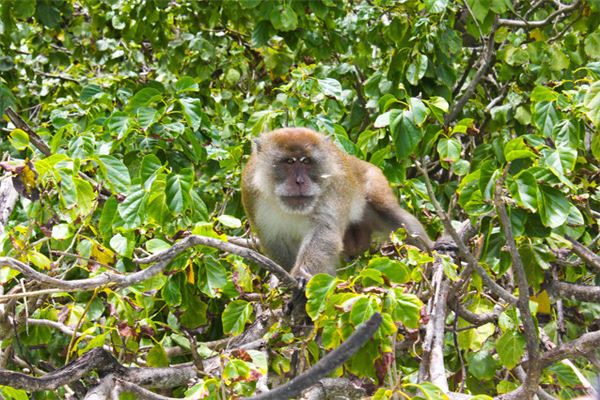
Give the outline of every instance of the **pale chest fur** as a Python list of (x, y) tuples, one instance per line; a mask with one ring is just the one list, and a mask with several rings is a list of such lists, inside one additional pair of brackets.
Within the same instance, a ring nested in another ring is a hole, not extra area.
[(274, 241), (284, 241), (290, 244), (295, 243), (300, 243), (305, 236), (310, 233), (312, 225), (309, 216), (287, 212), (275, 201), (262, 200), (256, 206), (256, 220), (257, 224), (256, 228), (260, 235), (269, 242)]

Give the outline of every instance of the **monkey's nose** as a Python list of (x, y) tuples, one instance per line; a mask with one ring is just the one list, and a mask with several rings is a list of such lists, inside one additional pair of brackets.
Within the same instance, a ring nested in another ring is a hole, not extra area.
[(303, 185), (305, 182), (304, 178), (301, 176), (297, 176), (296, 179), (296, 183), (299, 185)]

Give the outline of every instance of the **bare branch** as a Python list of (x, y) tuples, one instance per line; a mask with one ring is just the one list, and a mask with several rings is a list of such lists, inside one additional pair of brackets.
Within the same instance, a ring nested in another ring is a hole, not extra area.
[(512, 262), (512, 268), (517, 277), (517, 284), (519, 289), (519, 293), (517, 306), (521, 314), (525, 333), (528, 358), (527, 365), (527, 374), (522, 386), (525, 398), (531, 398), (536, 392), (539, 386), (539, 378), (541, 373), (539, 344), (537, 328), (529, 308), (529, 287), (524, 267), (517, 249), (510, 222), (502, 196), (503, 185), (507, 175), (510, 164), (509, 162), (503, 171), (503, 175), (496, 181), (494, 201), (497, 210), (501, 225)]
[(369, 320), (359, 326), (349, 338), (337, 348), (324, 357), (308, 370), (285, 384), (270, 391), (251, 398), (253, 400), (274, 400), (285, 399), (296, 396), (305, 389), (313, 385), (340, 366), (354, 354), (371, 338), (378, 328), (382, 320), (381, 314), (375, 313)]
[(568, 236), (564, 237), (572, 244), (573, 252), (582, 259), (585, 263), (587, 265), (595, 271), (593, 272), (600, 272), (600, 257), (574, 239)]
[(445, 126), (448, 126), (451, 122), (455, 120), (474, 93), (477, 86), (491, 66), (494, 60), (495, 49), (494, 42), (494, 38), (497, 24), (495, 23), (489, 36), (488, 37), (485, 47), (480, 57), (481, 63), (474, 76), (461, 97), (456, 102), (454, 106), (446, 116), (445, 115), (444, 122)]
[(16, 127), (24, 131), (29, 135), (29, 139), (33, 144), (40, 152), (46, 156), (51, 155), (51, 150), (41, 137), (30, 127), (20, 115), (15, 112), (12, 108), (8, 107), (5, 111), (5, 113)]
[(467, 261), (469, 267), (477, 272), (481, 277), (484, 283), (492, 292), (505, 301), (510, 304), (517, 304), (517, 298), (497, 283), (477, 261), (460, 236), (453, 227), (449, 218), (442, 208), (435, 196), (429, 175), (420, 162), (415, 161), (415, 165), (424, 178), (427, 190), (431, 201), (434, 206), (436, 213), (443, 223), (446, 233), (450, 235), (459, 249), (459, 253), (462, 258)]
[(554, 296), (572, 299), (587, 302), (600, 303), (600, 286), (581, 285), (559, 281), (555, 281), (553, 280), (550, 285), (549, 290)]
[(51, 277), (39, 272), (25, 263), (10, 257), (0, 257), (0, 266), (7, 266), (20, 272), (28, 278), (58, 289), (69, 291), (91, 290), (103, 287), (127, 287), (146, 280), (163, 271), (176, 256), (192, 246), (203, 245), (216, 248), (245, 258), (268, 270), (278, 277), (283, 284), (294, 288), (298, 286), (297, 280), (273, 261), (253, 250), (222, 241), (214, 238), (192, 235), (174, 244), (171, 248), (151, 256), (135, 260), (139, 264), (157, 263), (148, 268), (134, 273), (123, 275), (110, 272), (104, 272), (92, 278), (72, 280), (65, 280)]
[(590, 352), (597, 349), (600, 344), (600, 331), (597, 331), (584, 334), (578, 338), (570, 342), (561, 344), (553, 349), (546, 351), (541, 358), (541, 364), (542, 368), (546, 368), (553, 363), (561, 360), (578, 356), (585, 357)]
[(558, 18), (558, 20), (565, 18), (573, 11), (579, 6), (580, 0), (575, 0), (571, 5), (566, 5), (559, 3), (559, 9), (548, 15), (548, 17), (543, 20), (529, 21), (525, 19), (520, 19), (516, 20), (510, 19), (499, 19), (498, 24), (502, 26), (522, 27), (529, 28), (541, 27), (551, 23)]

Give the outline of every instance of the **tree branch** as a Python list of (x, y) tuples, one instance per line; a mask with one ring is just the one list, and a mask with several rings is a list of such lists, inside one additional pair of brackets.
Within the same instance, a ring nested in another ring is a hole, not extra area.
[(600, 257), (574, 239), (568, 236), (564, 236), (572, 245), (573, 252), (591, 268), (597, 273), (600, 272)]
[(511, 163), (507, 163), (502, 175), (497, 181), (495, 187), (494, 203), (497, 210), (501, 225), (512, 262), (512, 268), (517, 277), (517, 284), (519, 289), (519, 293), (517, 306), (521, 314), (525, 333), (528, 358), (527, 365), (527, 374), (522, 386), (523, 395), (528, 399), (535, 395), (539, 386), (539, 379), (541, 372), (539, 343), (537, 329), (529, 308), (529, 287), (524, 267), (517, 248), (502, 195), (503, 185)]
[(285, 399), (297, 396), (305, 389), (313, 385), (340, 366), (354, 354), (371, 338), (378, 328), (382, 320), (381, 314), (375, 313), (369, 320), (359, 326), (350, 337), (337, 348), (324, 357), (308, 370), (285, 384), (270, 391), (251, 398), (251, 400), (274, 400)]
[(550, 14), (548, 17), (543, 20), (531, 21), (524, 19), (515, 20), (511, 19), (498, 19), (498, 24), (502, 26), (521, 27), (530, 28), (541, 27), (550, 23), (557, 17), (560, 19), (565, 18), (571, 12), (576, 9), (579, 5), (579, 0), (575, 0), (572, 4), (568, 5), (564, 5), (561, 3), (559, 3), (559, 9)]

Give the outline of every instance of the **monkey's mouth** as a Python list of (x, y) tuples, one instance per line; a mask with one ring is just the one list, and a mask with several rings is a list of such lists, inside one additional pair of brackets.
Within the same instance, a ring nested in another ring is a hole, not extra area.
[(287, 207), (294, 210), (301, 210), (306, 208), (312, 206), (313, 202), (314, 202), (315, 196), (297, 195), (299, 196), (281, 196), (280, 198), (283, 204)]

